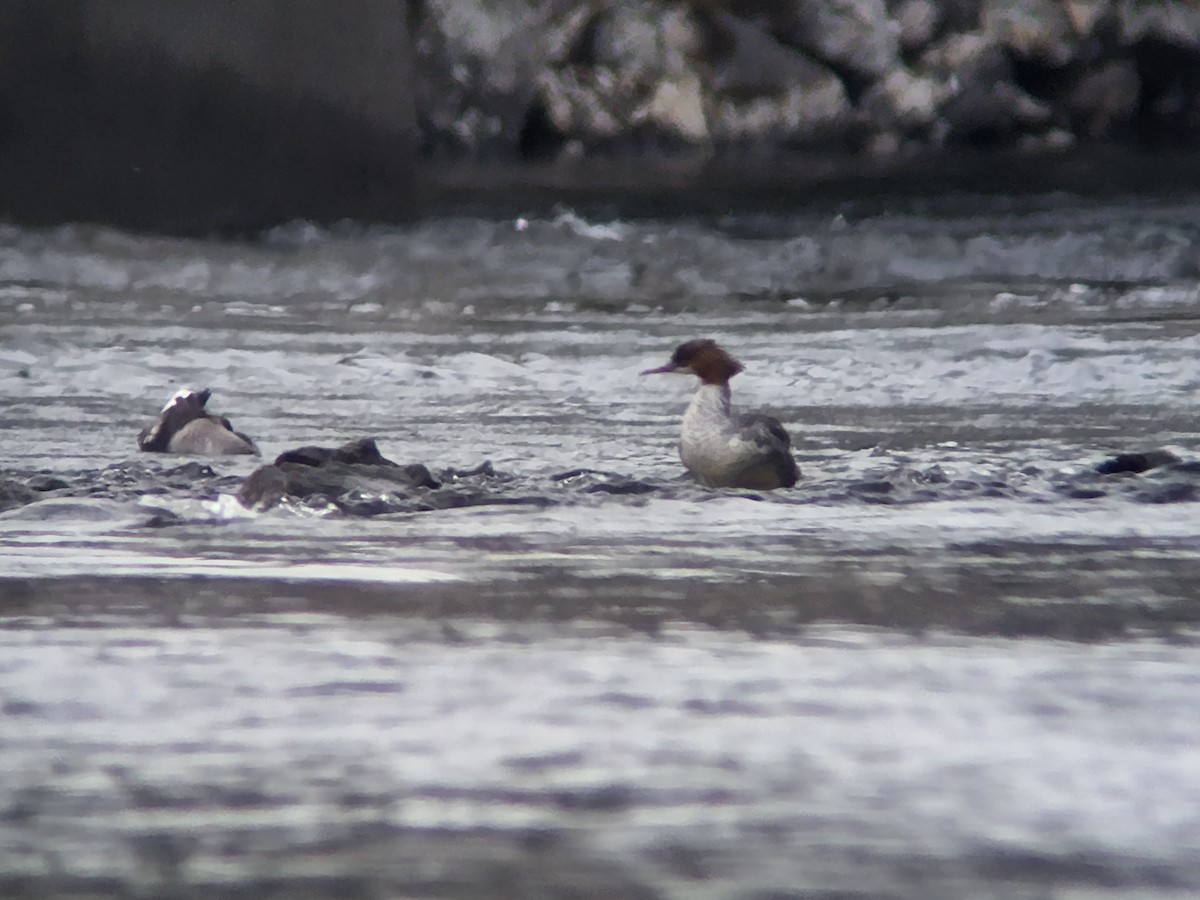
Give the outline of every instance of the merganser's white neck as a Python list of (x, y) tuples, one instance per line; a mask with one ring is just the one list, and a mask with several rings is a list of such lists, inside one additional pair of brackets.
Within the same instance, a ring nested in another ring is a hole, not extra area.
[(728, 383), (702, 383), (697, 389), (682, 421), (685, 434), (691, 429), (721, 433), (734, 429), (734, 420), (732, 412), (731, 391)]

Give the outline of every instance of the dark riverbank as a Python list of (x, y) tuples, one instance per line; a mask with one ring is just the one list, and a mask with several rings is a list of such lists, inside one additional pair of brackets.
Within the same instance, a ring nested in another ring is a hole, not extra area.
[(445, 204), (510, 198), (507, 212), (546, 194), (575, 205), (588, 196), (632, 192), (634, 205), (687, 209), (697, 196), (811, 203), (813, 193), (864, 179), (911, 191), (1105, 190), (1110, 182), (1167, 190), (1198, 183), (1193, 162), (1180, 163), (1200, 136), (1200, 8), (1181, 0), (1099, 0), (1000, 2), (996, 0), (796, 0), (736, 4), (609, 0), (584, 6), (548, 0), (491, 8), (475, 0), (426, 0), (407, 4), (367, 0), (336, 9), (312, 0), (226, 7), (190, 0), (165, 6), (148, 0), (8, 3), (0, 13), (0, 170), (0, 216), (25, 225), (85, 221), (182, 234), (251, 230), (291, 219), (397, 222), (444, 210)]
[(1130, 196), (1168, 199), (1200, 191), (1200, 154), (1189, 150), (1152, 151), (1113, 143), (1051, 151), (952, 149), (888, 158), (858, 157), (826, 153), (762, 153), (752, 156), (649, 156), (610, 154), (595, 158), (535, 163), (478, 162), (426, 162), (414, 196), (423, 215), (474, 215), (505, 218), (548, 214), (565, 207), (587, 216), (633, 218), (768, 213), (836, 213), (850, 208), (863, 216), (916, 205), (964, 209), (977, 197), (1021, 200), (1063, 193), (1100, 202)]

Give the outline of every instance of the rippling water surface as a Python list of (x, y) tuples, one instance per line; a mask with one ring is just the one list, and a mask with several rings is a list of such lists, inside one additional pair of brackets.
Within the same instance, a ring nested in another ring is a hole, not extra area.
[[(251, 242), (179, 241), (80, 227), (0, 231), (0, 474), (39, 497), (0, 515), (0, 892), (6, 895), (572, 897), (1185, 897), (1200, 889), (1200, 693), (1197, 433), (1200, 429), (1200, 256), (1196, 201), (917, 201), (885, 214), (852, 204), (824, 213), (613, 222), (578, 217), (436, 220), (405, 228), (284, 226)], [(267, 461), (287, 448), (373, 435), (391, 460), (465, 469), (492, 462), (479, 505), (417, 511), (311, 502), (247, 511), (231, 497), (259, 460), (191, 460), (137, 454), (135, 436), (176, 388), (212, 387), (212, 406), (257, 440)], [(716, 336), (746, 364), (734, 399), (778, 415), (792, 430), (805, 479), (794, 491), (759, 494), (701, 489), (682, 480), (673, 442), (691, 383), (636, 375), (694, 336)], [(1095, 465), (1114, 454), (1165, 447), (1183, 461), (1142, 474), (1097, 475)]]

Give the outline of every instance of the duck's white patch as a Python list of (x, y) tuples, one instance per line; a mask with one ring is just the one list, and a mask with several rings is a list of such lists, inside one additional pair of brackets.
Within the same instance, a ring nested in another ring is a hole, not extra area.
[(198, 393), (190, 388), (182, 388), (175, 392), (163, 407), (160, 413), (165, 413), (177, 403), (181, 400)]

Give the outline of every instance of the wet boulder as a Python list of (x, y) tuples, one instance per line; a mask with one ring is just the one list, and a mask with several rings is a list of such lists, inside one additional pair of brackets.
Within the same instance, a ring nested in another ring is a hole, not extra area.
[(1200, 6), (1186, 0), (1165, 0), (1153, 3), (1124, 0), (1116, 3), (1120, 51), (1135, 61), (1140, 78), (1137, 109), (1139, 131), (1146, 136), (1192, 141), (1200, 139)]
[(1015, 58), (1049, 67), (1062, 68), (1069, 64), (1077, 53), (1078, 43), (1075, 28), (1064, 4), (1058, 0), (985, 0), (980, 11), (981, 31)]
[(781, 43), (801, 50), (854, 80), (866, 81), (883, 75), (898, 64), (900, 55), (899, 31), (894, 24), (884, 0), (792, 0), (788, 2), (757, 0), (748, 4), (737, 4), (734, 8), (747, 19), (764, 18), (770, 31)]
[(899, 135), (919, 135), (925, 133), (937, 119), (940, 104), (954, 90), (937, 79), (926, 75), (918, 75), (901, 66), (879, 80), (865, 93), (859, 107), (866, 113), (874, 128), (881, 133), (895, 133)]
[(1140, 94), (1140, 76), (1133, 61), (1126, 59), (1107, 62), (1091, 68), (1076, 78), (1058, 97), (1058, 103), (1075, 132), (1083, 137), (1100, 138), (1130, 121), (1136, 115)]
[(951, 142), (978, 142), (1042, 130), (1050, 124), (1053, 116), (1049, 106), (1030, 95), (1018, 85), (1010, 57), (998, 41), (983, 32), (952, 34), (929, 49), (917, 64), (917, 74), (934, 79), (938, 84), (939, 138)]
[[(423, 464), (401, 465), (383, 457), (372, 438), (361, 438), (337, 448), (303, 447), (280, 454), (273, 463), (255, 470), (243, 483), (237, 494), (239, 501), (248, 508), (270, 508), (285, 497), (301, 499), (320, 498), (353, 511), (364, 512), (363, 498), (367, 496), (381, 497), (395, 495), (404, 498), (414, 489), (438, 488), (440, 484)], [(376, 504), (375, 512), (390, 511), (388, 504)]]
[(593, 145), (627, 137), (694, 143), (709, 139), (703, 84), (691, 61), (699, 51), (702, 38), (695, 17), (683, 7), (664, 9), (651, 2), (634, 2), (620, 7), (610, 3), (576, 20), (572, 40), (562, 44), (558, 55), (538, 79), (538, 101), (550, 128), (564, 141)]
[(509, 151), (518, 146), (534, 105), (536, 81), (581, 25), (572, 14), (575, 5), (561, 0), (530, 0), (501, 4), (488, 4), (463, 0), (428, 0), (412, 6), (416, 114), (426, 152), (485, 154), (491, 151)]
[(890, 12), (898, 32), (898, 39), (901, 52), (910, 56), (918, 54), (931, 44), (945, 23), (944, 7), (935, 0), (901, 0), (892, 6)]
[(705, 107), (713, 140), (724, 145), (784, 143), (791, 146), (811, 146), (846, 143), (858, 128), (845, 83), (836, 73), (805, 52), (776, 38), (766, 29), (728, 13), (710, 10), (705, 21), (708, 70)]
[(1104, 461), (1097, 465), (1095, 470), (1098, 474), (1107, 475), (1128, 473), (1137, 474), (1161, 467), (1181, 462), (1180, 458), (1171, 451), (1164, 449), (1157, 449), (1149, 451), (1120, 454)]
[(1153, 42), (1200, 54), (1200, 6), (1190, 0), (1159, 0), (1155, 3), (1142, 0), (1117, 0), (1115, 6), (1125, 44), (1132, 45), (1141, 42)]
[(0, 478), (0, 512), (22, 506), (32, 502), (38, 498), (38, 493), (22, 482), (7, 478)]

